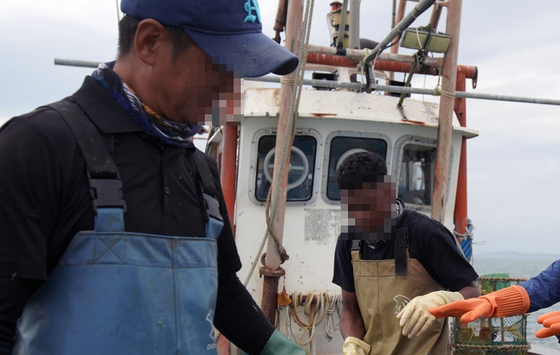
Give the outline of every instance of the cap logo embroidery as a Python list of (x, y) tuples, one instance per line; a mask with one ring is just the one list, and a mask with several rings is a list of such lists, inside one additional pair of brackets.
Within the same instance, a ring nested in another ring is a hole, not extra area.
[[(245, 19), (244, 23), (250, 22), (254, 24), (256, 20), (259, 23), (261, 23), (261, 19), (259, 7), (257, 0), (247, 0), (247, 1), (244, 5), (244, 9), (248, 14)], [(253, 11), (255, 11), (255, 14), (253, 14)]]

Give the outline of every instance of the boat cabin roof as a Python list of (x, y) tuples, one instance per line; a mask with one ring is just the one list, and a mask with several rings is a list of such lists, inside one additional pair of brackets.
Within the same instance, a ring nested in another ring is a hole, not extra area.
[[(335, 91), (303, 89), (299, 107), (299, 117), (326, 119), (343, 119), (362, 121), (395, 123), (405, 125), (413, 125), (437, 128), (438, 124), (439, 104), (437, 103), (408, 99), (404, 100), (402, 113), (396, 106), (400, 98), (376, 93), (369, 94), (346, 91)], [(244, 117), (278, 117), (280, 106), (280, 88), (249, 88), (245, 90), (244, 103)], [(468, 138), (478, 136), (478, 131), (465, 127), (461, 127), (455, 114), (453, 120), (453, 129)]]

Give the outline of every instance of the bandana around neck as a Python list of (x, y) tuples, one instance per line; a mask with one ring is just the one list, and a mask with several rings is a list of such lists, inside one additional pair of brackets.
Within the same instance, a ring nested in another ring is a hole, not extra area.
[(115, 62), (107, 62), (109, 63), (100, 64), (98, 68), (91, 76), (104, 88), (108, 91), (117, 102), (132, 118), (139, 125), (158, 139), (163, 144), (189, 148), (194, 146), (190, 138), (200, 131), (201, 126), (194, 126), (179, 123), (163, 118), (152, 110), (139, 99), (133, 90), (126, 85), (122, 80), (113, 70)]

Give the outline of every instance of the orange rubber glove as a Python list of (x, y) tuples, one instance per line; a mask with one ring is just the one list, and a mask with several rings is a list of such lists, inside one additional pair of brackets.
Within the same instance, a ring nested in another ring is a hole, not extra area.
[(525, 288), (515, 285), (479, 297), (465, 300), (460, 300), (443, 306), (430, 308), (429, 312), (436, 317), (460, 317), (461, 322), (468, 323), (482, 317), (487, 318), (494, 318), (505, 317), (524, 314), (530, 308), (530, 300)]
[(549, 337), (555, 335), (560, 335), (560, 311), (550, 312), (545, 314), (538, 317), (537, 322), (545, 327), (536, 332), (536, 338), (544, 338)]

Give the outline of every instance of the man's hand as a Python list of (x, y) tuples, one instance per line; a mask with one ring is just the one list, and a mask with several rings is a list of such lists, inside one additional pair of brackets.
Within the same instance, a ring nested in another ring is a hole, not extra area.
[(306, 355), (306, 351), (300, 345), (296, 344), (285, 337), (282, 333), (277, 330), (275, 330), (266, 344), (260, 355)]
[(441, 306), (454, 301), (463, 300), (463, 296), (459, 292), (441, 291), (437, 291), (422, 296), (418, 296), (411, 300), (397, 316), (400, 320), (399, 324), (403, 327), (402, 334), (411, 338), (416, 335), (417, 337), (431, 326), (435, 320), (434, 316), (427, 311), (432, 307)]
[(549, 337), (555, 335), (560, 335), (560, 311), (550, 312), (545, 314), (538, 317), (537, 322), (545, 327), (536, 332), (536, 338), (544, 338)]
[(366, 355), (369, 353), (371, 346), (363, 341), (355, 337), (350, 336), (346, 338), (342, 348), (343, 352), (343, 355)]
[(471, 322), (482, 317), (488, 318), (493, 317), (505, 317), (524, 314), (530, 308), (530, 300), (525, 288), (515, 285), (479, 297), (466, 300), (461, 300), (445, 305), (433, 308), (428, 311), (437, 318), (444, 317), (460, 317), (461, 322), (466, 323)]

